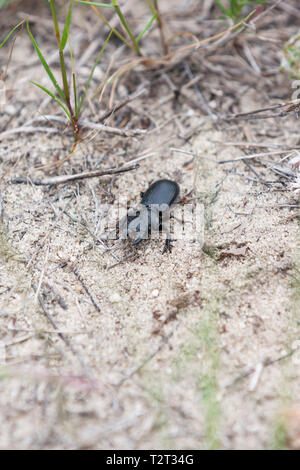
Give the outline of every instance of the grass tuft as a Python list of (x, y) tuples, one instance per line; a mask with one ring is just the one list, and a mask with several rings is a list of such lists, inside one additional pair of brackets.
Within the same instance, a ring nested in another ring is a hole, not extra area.
[[(161, 17), (158, 10), (158, 4), (157, 0), (154, 1), (154, 5), (150, 0), (147, 0), (147, 4), (152, 16), (145, 26), (136, 37), (130, 26), (128, 21), (123, 13), (121, 8), (116, 0), (111, 0), (111, 4), (105, 4), (97, 2), (82, 0), (74, 0), (78, 3), (89, 5), (93, 10), (100, 18), (121, 41), (135, 52), (139, 58), (143, 56), (140, 48), (139, 43), (144, 36), (149, 30), (156, 20), (161, 31), (162, 27), (162, 22)], [(97, 10), (95, 6), (110, 8), (114, 8), (117, 15), (124, 30), (127, 34), (127, 38), (109, 23), (109, 22), (102, 13)], [(167, 49), (165, 43), (163, 46), (165, 52)], [(165, 40), (164, 39), (163, 35), (161, 35), (161, 39)]]
[[(96, 68), (99, 63), (105, 48), (111, 36), (112, 32), (110, 32), (97, 57), (86, 84), (81, 98), (78, 100), (77, 80), (70, 38), (70, 31), (72, 14), (75, 0), (70, 1), (66, 18), (62, 34), (60, 32), (57, 16), (56, 8), (54, 0), (49, 0), (52, 17), (57, 43), (60, 62), (60, 69), (62, 82), (62, 86), (60, 86), (36, 41), (30, 29), (28, 20), (27, 23), (27, 30), (35, 50), (56, 92), (54, 92), (43, 86), (33, 81), (31, 83), (43, 90), (47, 94), (59, 105), (72, 125), (75, 142), (80, 141), (80, 130), (79, 119), (83, 109), (83, 105)], [(64, 52), (67, 44), (69, 42), (69, 47), (71, 59), (72, 71), (72, 84), (68, 83), (67, 70)]]
[(216, 4), (222, 12), (223, 14), (222, 18), (227, 18), (231, 19), (234, 24), (240, 21), (243, 17), (243, 11), (247, 6), (264, 5), (268, 4), (268, 1), (258, 0), (249, 1), (247, 0), (227, 0), (228, 7), (224, 6), (223, 2), (216, 0)]

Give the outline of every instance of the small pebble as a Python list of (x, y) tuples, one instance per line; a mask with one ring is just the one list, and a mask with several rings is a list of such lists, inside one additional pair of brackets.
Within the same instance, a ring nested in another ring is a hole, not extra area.
[(156, 289), (152, 291), (152, 296), (154, 297), (158, 297), (159, 293), (160, 292)]
[(5, 113), (11, 116), (13, 116), (17, 114), (17, 110), (16, 110), (15, 106), (11, 105), (7, 105), (5, 108)]
[(110, 302), (115, 303), (117, 303), (121, 301), (121, 298), (119, 294), (117, 293), (112, 294), (109, 298)]

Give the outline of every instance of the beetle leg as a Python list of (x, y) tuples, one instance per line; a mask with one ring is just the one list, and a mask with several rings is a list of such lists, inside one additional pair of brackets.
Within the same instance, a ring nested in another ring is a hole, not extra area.
[(162, 253), (164, 254), (164, 253), (168, 251), (170, 254), (172, 250), (172, 246), (173, 247), (171, 243), (173, 241), (169, 238), (169, 234), (168, 237), (166, 239), (164, 248)]
[(172, 214), (170, 214), (169, 218), (170, 216), (170, 220), (171, 219), (177, 220), (177, 222), (182, 223), (183, 223), (182, 219), (180, 219)]
[(141, 237), (139, 237), (133, 242), (132, 243), (133, 246), (138, 244), (144, 239)]
[(162, 224), (161, 230), (165, 232), (166, 232), (167, 236), (165, 241), (165, 245), (163, 250), (163, 254), (164, 253), (168, 251), (170, 254), (172, 249), (172, 245), (171, 243), (172, 241), (170, 237), (170, 233), (168, 229), (163, 225)]

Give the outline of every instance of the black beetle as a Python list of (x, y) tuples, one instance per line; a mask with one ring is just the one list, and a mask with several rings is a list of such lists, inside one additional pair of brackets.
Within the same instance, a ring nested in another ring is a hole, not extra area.
[(120, 231), (123, 231), (123, 239), (128, 237), (133, 240), (132, 244), (136, 245), (144, 239), (147, 239), (152, 229), (165, 231), (167, 234), (164, 251), (168, 250), (171, 253), (171, 241), (168, 229), (164, 226), (164, 222), (170, 218), (170, 206), (177, 200), (180, 191), (179, 186), (176, 182), (164, 179), (155, 182), (149, 187), (145, 193), (141, 193), (142, 197), (139, 210), (132, 214), (129, 213), (120, 220)]

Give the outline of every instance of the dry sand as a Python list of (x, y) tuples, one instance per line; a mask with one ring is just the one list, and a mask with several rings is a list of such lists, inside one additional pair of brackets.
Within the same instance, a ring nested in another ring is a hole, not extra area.
[[(146, 96), (129, 105), (128, 114), (137, 120), (137, 128), (149, 115), (156, 124), (143, 137), (129, 138), (99, 135), (79, 145), (75, 154), (59, 169), (33, 170), (39, 166), (51, 164), (67, 156), (72, 140), (71, 136), (41, 133), (11, 135), (0, 142), (0, 189), (4, 208), (0, 229), (0, 448), (50, 449), (197, 449), (201, 448), (260, 449), (282, 445), (281, 432), (287, 432), (286, 448), (299, 447), (300, 423), (299, 414), (300, 354), (296, 351), (284, 359), (298, 345), (299, 333), (299, 260), (297, 252), (298, 227), (295, 210), (277, 204), (296, 204), (295, 196), (282, 184), (267, 186), (248, 179), (255, 176), (240, 162), (234, 169), (245, 176), (224, 172), (234, 165), (220, 165), (216, 162), (243, 156), (240, 148), (221, 143), (241, 139), (242, 123), (222, 131), (215, 128), (209, 117), (183, 100), (175, 113), (171, 101), (158, 105), (171, 91), (163, 80), (157, 92), (148, 87)], [(138, 204), (140, 194), (151, 182), (161, 178), (174, 179), (180, 184), (181, 196), (194, 197), (205, 207), (205, 245), (175, 241), (172, 253), (162, 254), (163, 240), (151, 240), (132, 248), (117, 241), (98, 243), (102, 204), (122, 199)], [(12, 119), (7, 129), (17, 127), (37, 114), (36, 101), (46, 98), (25, 79), (44, 75), (37, 62), (25, 69), (21, 67), (24, 50), (34, 57), (28, 38), (24, 35), (16, 43), (12, 64), (22, 89), (23, 100), (14, 102), (1, 120)], [(97, 178), (52, 187), (10, 183), (13, 177), (69, 174), (126, 162), (144, 153), (154, 153), (141, 161), (139, 170), (114, 177)], [(295, 117), (286, 120), (246, 125), (255, 141), (263, 127), (265, 134), (278, 131), (286, 136), (285, 143), (292, 144)], [(265, 77), (258, 87), (242, 93), (241, 109), (245, 111), (266, 105), (263, 89)], [(256, 170), (268, 180), (280, 180), (256, 162)], [(58, 110), (51, 104), (38, 113), (53, 114)], [(275, 154), (264, 161), (268, 165), (281, 159)], [(287, 79), (279, 78), (278, 88)], [(181, 135), (191, 135), (186, 142)], [(108, 124), (118, 126), (117, 119)]]

